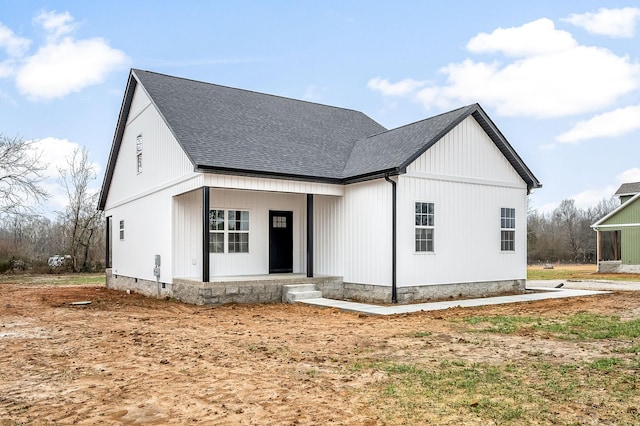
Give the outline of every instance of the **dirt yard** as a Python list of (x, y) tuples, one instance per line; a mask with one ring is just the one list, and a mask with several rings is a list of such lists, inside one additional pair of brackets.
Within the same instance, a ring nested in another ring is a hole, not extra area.
[[(532, 397), (519, 399), (524, 411), (511, 422), (502, 417), (492, 420), (481, 414), (482, 400), (467, 392), (452, 393), (431, 403), (407, 405), (407, 401), (393, 392), (401, 385), (385, 365), (419, 366), (424, 371), (437, 370), (445, 365), (486, 366), (525, 366), (533, 361), (545, 365), (575, 365), (613, 356), (630, 362), (637, 359), (638, 353), (617, 350), (637, 344), (627, 340), (568, 340), (531, 330), (514, 334), (480, 332), (462, 320), (471, 316), (502, 315), (528, 316), (557, 319), (580, 311), (616, 315), (628, 320), (640, 318), (640, 292), (620, 292), (608, 295), (469, 309), (461, 309), (387, 317), (376, 317), (297, 305), (229, 305), (220, 307), (192, 306), (109, 290), (102, 286), (0, 283), (0, 424), (252, 424), (365, 424), (632, 424), (640, 407), (638, 393), (607, 403), (606, 395), (616, 389), (597, 389), (578, 400), (541, 390), (542, 403)], [(524, 395), (540, 380), (538, 372), (529, 381), (516, 383), (517, 393)], [(529, 417), (527, 410), (540, 411), (536, 403), (548, 410), (548, 417)], [(623, 373), (635, 380), (638, 369)], [(91, 300), (91, 304), (71, 304)]]

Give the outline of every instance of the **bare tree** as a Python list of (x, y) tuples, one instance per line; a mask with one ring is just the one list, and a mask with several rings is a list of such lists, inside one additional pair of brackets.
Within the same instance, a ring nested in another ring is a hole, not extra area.
[(65, 210), (59, 213), (58, 218), (65, 230), (65, 237), (67, 253), (71, 255), (74, 261), (74, 271), (85, 271), (89, 269), (91, 261), (90, 256), (92, 246), (97, 240), (102, 231), (102, 213), (96, 209), (99, 193), (90, 191), (90, 183), (97, 178), (93, 165), (89, 162), (89, 151), (84, 147), (75, 149), (72, 154), (67, 160), (67, 169), (59, 168), (60, 182), (65, 189), (68, 199), (68, 204)]
[(575, 205), (575, 201), (572, 199), (567, 199), (562, 201), (558, 207), (554, 211), (554, 219), (558, 224), (563, 237), (571, 256), (574, 261), (578, 259), (583, 248), (580, 234), (581, 220), (580, 210)]
[(17, 136), (13, 138), (0, 134), (0, 215), (8, 215), (23, 214), (31, 212), (34, 206), (48, 198), (48, 193), (39, 185), (42, 183), (47, 165), (41, 162), (41, 153), (35, 149), (33, 141), (27, 141)]
[[(619, 203), (616, 197), (600, 201), (596, 206), (585, 209), (578, 208), (573, 199), (563, 200), (553, 212), (541, 213), (534, 209), (529, 209), (527, 221), (528, 225), (528, 262), (549, 262), (562, 261), (592, 263), (596, 261), (596, 236), (590, 226), (599, 219), (603, 217), (617, 207)], [(605, 253), (613, 254), (613, 239), (610, 233), (603, 233), (602, 240), (602, 248)]]

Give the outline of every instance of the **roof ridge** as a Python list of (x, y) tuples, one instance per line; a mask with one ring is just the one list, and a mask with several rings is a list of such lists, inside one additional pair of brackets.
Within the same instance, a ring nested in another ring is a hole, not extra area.
[(473, 103), (468, 105), (457, 108), (453, 110), (443, 112), (439, 114), (432, 116), (416, 121), (405, 124), (401, 126), (390, 129), (385, 130), (354, 141), (348, 156), (341, 174), (344, 179), (345, 177), (345, 171), (351, 160), (354, 151), (359, 142), (363, 141), (400, 130), (412, 126), (418, 125), (427, 121), (433, 120), (445, 115), (459, 113), (465, 110), (475, 109), (479, 108), (479, 103)]
[(478, 103), (474, 103), (466, 106), (461, 107), (432, 116), (416, 121), (405, 124), (401, 126), (386, 130), (366, 137), (367, 138), (359, 139), (362, 140), (378, 136), (382, 134), (390, 132), (401, 129), (421, 123), (430, 120), (434, 119), (441, 116), (454, 113), (458, 111), (466, 109), (470, 109), (479, 105)]
[(267, 93), (254, 90), (246, 89), (220, 84), (207, 82), (207, 81), (198, 80), (191, 78), (180, 77), (153, 71), (132, 68), (132, 72), (143, 72), (160, 76), (202, 84), (228, 89), (276, 98), (283, 99), (289, 101), (294, 101), (314, 105), (358, 113), (369, 117), (361, 111), (349, 108), (315, 102), (286, 96)]

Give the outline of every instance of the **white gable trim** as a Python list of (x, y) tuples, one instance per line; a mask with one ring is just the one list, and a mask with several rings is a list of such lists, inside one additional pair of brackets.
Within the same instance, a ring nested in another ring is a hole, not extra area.
[(467, 183), (488, 186), (493, 186), (515, 188), (526, 188), (526, 184), (523, 180), (521, 184), (507, 181), (501, 181), (484, 179), (469, 177), (444, 175), (440, 174), (426, 173), (412, 171), (400, 176), (412, 178), (434, 180), (450, 182)]
[(177, 185), (181, 184), (190, 180), (195, 180), (200, 177), (200, 173), (195, 172), (172, 180), (161, 185), (156, 186), (145, 191), (119, 201), (111, 205), (106, 205), (105, 210), (113, 209), (129, 203), (138, 199), (140, 199), (164, 190)]
[[(597, 229), (601, 227), (605, 227), (605, 225), (599, 225), (604, 222), (625, 208), (637, 199), (640, 198), (640, 193), (638, 193), (630, 199), (625, 202), (608, 214), (590, 226), (593, 227), (591, 228)], [(620, 225), (615, 225), (618, 226)]]

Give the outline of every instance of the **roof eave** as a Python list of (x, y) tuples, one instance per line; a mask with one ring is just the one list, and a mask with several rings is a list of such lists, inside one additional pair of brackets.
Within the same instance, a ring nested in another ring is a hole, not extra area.
[(537, 189), (543, 186), (526, 164), (509, 143), (506, 138), (484, 111), (478, 103), (471, 113), (470, 113), (492, 140), (518, 173), (527, 185), (527, 194), (530, 194), (533, 189)]
[(344, 184), (352, 184), (372, 180), (382, 178), (386, 176), (397, 176), (406, 173), (406, 168), (398, 167), (393, 167), (386, 169), (377, 171), (344, 178), (343, 181)]
[(121, 106), (115, 130), (111, 148), (100, 193), (97, 209), (103, 212), (105, 207), (109, 189), (113, 176), (116, 161), (121, 144), (126, 124), (126, 120), (128, 116), (136, 86), (138, 82), (134, 75), (132, 70), (130, 70), (124, 97)]
[(633, 203), (636, 199), (640, 198), (640, 193), (638, 193), (615, 209), (593, 224), (592, 223), (591, 228), (597, 230), (599, 226)]
[(266, 178), (293, 180), (312, 182), (335, 184), (343, 184), (343, 180), (339, 178), (322, 176), (290, 174), (278, 172), (227, 168), (200, 164), (195, 167), (195, 172), (218, 174), (222, 174), (251, 177)]
[(407, 172), (403, 169), (395, 167), (369, 173), (344, 178), (310, 175), (302, 175), (277, 172), (249, 170), (243, 169), (244, 170), (205, 165), (200, 164), (195, 167), (196, 172), (252, 177), (280, 179), (343, 185), (357, 183), (382, 178), (386, 176), (396, 176)]

